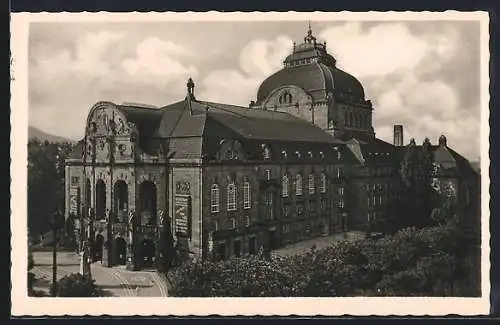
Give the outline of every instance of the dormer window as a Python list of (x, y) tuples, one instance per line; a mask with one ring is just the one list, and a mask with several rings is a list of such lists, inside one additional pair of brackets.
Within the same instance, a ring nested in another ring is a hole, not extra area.
[(298, 151), (296, 151), (295, 154), (299, 160), (301, 157), (301, 153)]
[(323, 159), (325, 158), (324, 153), (323, 151), (320, 151), (319, 154), (322, 160)]
[(283, 159), (285, 159), (286, 161), (287, 157), (287, 153), (284, 149), (282, 152)]
[(313, 154), (312, 151), (310, 151), (308, 152), (309, 158), (313, 159), (311, 158), (313, 158)]
[(271, 151), (269, 147), (265, 144), (262, 144), (261, 146), (263, 150), (263, 158), (266, 159), (266, 160), (271, 158)]

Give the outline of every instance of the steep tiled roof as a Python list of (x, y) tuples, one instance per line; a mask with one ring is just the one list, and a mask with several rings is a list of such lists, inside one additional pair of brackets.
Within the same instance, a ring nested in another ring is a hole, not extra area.
[(286, 113), (280, 112), (249, 109), (248, 108), (222, 104), (214, 103), (203, 103), (208, 105), (208, 115), (244, 138), (252, 139), (278, 141), (309, 142), (313, 143), (320, 142), (336, 144), (342, 142), (334, 138), (318, 127), (303, 120)]

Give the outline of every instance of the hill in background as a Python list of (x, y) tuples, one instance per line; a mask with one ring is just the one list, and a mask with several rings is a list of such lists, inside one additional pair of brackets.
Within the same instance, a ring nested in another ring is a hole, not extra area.
[(44, 141), (46, 140), (50, 142), (69, 142), (73, 143), (77, 142), (75, 140), (71, 140), (60, 136), (50, 134), (43, 131), (35, 127), (29, 125), (28, 130), (28, 139), (30, 140), (35, 139), (39, 139), (40, 141)]

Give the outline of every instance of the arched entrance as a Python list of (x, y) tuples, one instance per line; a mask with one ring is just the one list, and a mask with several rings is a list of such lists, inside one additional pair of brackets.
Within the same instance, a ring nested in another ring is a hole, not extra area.
[(115, 247), (114, 245), (115, 253), (115, 258), (116, 264), (121, 265), (125, 265), (126, 263), (126, 255), (127, 245), (125, 240), (121, 237), (117, 237), (115, 240)]
[(150, 239), (145, 239), (141, 242), (140, 249), (141, 263), (143, 267), (152, 267), (154, 266), (154, 262), (155, 252), (156, 251), (154, 242)]
[(98, 220), (105, 219), (106, 207), (106, 186), (103, 180), (99, 179), (96, 184), (96, 208), (95, 206), (96, 218)]
[(125, 222), (127, 214), (128, 206), (128, 186), (124, 180), (118, 180), (114, 186), (114, 211), (117, 218), (116, 222)]
[(93, 250), (93, 255), (92, 253), (93, 260), (94, 262), (99, 261), (101, 261), (102, 263), (103, 258), (103, 254), (104, 238), (101, 234), (97, 234), (94, 242), (92, 246)]
[(156, 223), (157, 201), (157, 191), (156, 187), (154, 183), (150, 181), (144, 181), (140, 186), (139, 192), (140, 202), (140, 215), (142, 224), (146, 224), (155, 225)]

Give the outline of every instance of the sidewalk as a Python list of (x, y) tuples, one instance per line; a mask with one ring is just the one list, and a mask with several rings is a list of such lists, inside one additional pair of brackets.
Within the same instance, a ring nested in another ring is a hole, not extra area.
[(316, 249), (321, 249), (327, 247), (335, 242), (347, 240), (350, 241), (354, 241), (359, 239), (364, 238), (364, 233), (356, 231), (352, 231), (350, 232), (345, 232), (333, 234), (323, 237), (318, 237), (288, 245), (279, 249), (272, 251), (272, 254), (285, 257), (297, 254), (310, 250), (313, 245), (316, 245)]

